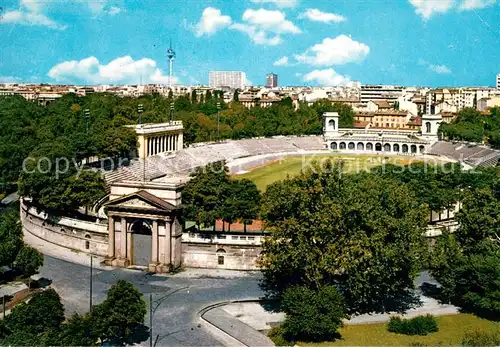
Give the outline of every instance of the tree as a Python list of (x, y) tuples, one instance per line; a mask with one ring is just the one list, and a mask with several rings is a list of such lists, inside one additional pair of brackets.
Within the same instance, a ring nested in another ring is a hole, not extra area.
[(37, 336), (52, 330), (58, 331), (64, 319), (64, 308), (57, 293), (54, 289), (49, 289), (35, 294), (27, 304), (25, 303), (18, 304), (5, 319), (5, 324), (10, 331), (18, 333), (20, 332)]
[(15, 261), (15, 268), (21, 272), (25, 277), (29, 277), (37, 273), (38, 269), (43, 265), (43, 255), (35, 249), (28, 246), (24, 246), (17, 255)]
[(93, 325), (89, 314), (83, 315), (75, 314), (69, 318), (67, 322), (62, 325), (62, 331), (59, 336), (58, 344), (62, 346), (93, 346), (97, 345), (98, 335), (97, 337), (93, 329)]
[(462, 208), (457, 217), (460, 226), (453, 235), (443, 234), (438, 240), (437, 246), (432, 254), (431, 273), (441, 285), (441, 290), (444, 298), (463, 309), (491, 319), (500, 317), (500, 264), (498, 260), (500, 253), (499, 221), (498, 211), (500, 211), (499, 194), (496, 183), (493, 183), (490, 188), (475, 188), (466, 193)]
[(20, 250), (23, 246), (22, 235), (22, 228), (17, 211), (8, 211), (0, 214), (0, 266), (12, 266)]
[(263, 196), (262, 214), (268, 225), (273, 226), (273, 233), (263, 242), (263, 257), (259, 260), (264, 276), (264, 286), (270, 295), (280, 297), (289, 286), (300, 285), (316, 290), (325, 285), (336, 285), (344, 297), (349, 313), (383, 312), (394, 310), (404, 310), (416, 302), (413, 282), (424, 262), (425, 242), (423, 235), (426, 225), (426, 211), (407, 187), (394, 180), (375, 176), (367, 173), (339, 177), (340, 168), (330, 163), (322, 168), (317, 164), (299, 176), (272, 184)]
[(294, 286), (287, 289), (284, 293), (281, 305), (282, 310), (286, 313), (286, 318), (282, 326), (284, 333), (286, 339), (290, 341), (330, 341), (339, 336), (338, 330), (342, 325), (342, 319), (346, 317), (343, 297), (334, 286), (327, 286), (321, 287), (316, 291), (306, 287), (298, 286)]
[(228, 193), (229, 177), (228, 171), (224, 161), (211, 163), (205, 167), (199, 167), (192, 173), (191, 178), (184, 188), (182, 196), (185, 214), (186, 218), (195, 220), (198, 225), (204, 224), (206, 226), (215, 226), (216, 220), (222, 217), (222, 205), (225, 199), (224, 195)]
[(93, 307), (91, 314), (91, 319), (93, 326), (93, 332), (100, 338), (102, 342), (107, 342), (112, 344), (123, 345), (132, 341), (135, 333), (142, 327), (146, 313), (146, 304), (140, 292), (129, 282), (120, 279), (116, 284), (112, 286), (108, 293), (106, 300), (102, 303)]
[(239, 101), (239, 89), (237, 89), (234, 91), (233, 98), (233, 102), (238, 103)]

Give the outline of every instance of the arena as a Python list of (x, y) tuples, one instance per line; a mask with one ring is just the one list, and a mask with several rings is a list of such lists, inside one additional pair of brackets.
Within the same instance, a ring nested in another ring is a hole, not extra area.
[[(21, 203), (21, 216), (24, 232), (32, 234), (44, 240), (64, 247), (70, 252), (84, 252), (101, 258), (106, 264), (121, 267), (136, 267), (164, 273), (181, 266), (192, 267), (246, 270), (256, 269), (255, 261), (261, 252), (260, 244), (267, 233), (258, 222), (245, 232), (236, 225), (231, 227), (231, 232), (197, 230), (193, 224), (183, 223), (180, 217), (182, 188), (189, 178), (189, 173), (196, 168), (224, 159), (232, 174), (243, 174), (254, 169), (292, 157), (309, 158), (331, 156), (338, 158), (384, 158), (427, 160), (434, 158), (439, 160), (459, 162), (466, 167), (498, 165), (500, 152), (482, 146), (438, 141), (437, 132), (439, 117), (431, 117), (420, 133), (416, 131), (338, 129), (338, 113), (325, 113), (325, 127), (323, 136), (257, 138), (241, 140), (231, 140), (215, 143), (197, 143), (182, 149), (182, 125), (178, 122), (149, 126), (148, 131), (143, 131), (143, 125), (136, 126), (137, 133), (142, 135), (138, 150), (142, 155), (128, 162), (124, 161), (115, 168), (111, 162), (101, 162), (101, 167), (105, 169), (104, 176), (109, 188), (109, 194), (96, 203), (89, 215), (81, 218), (50, 215), (30, 205), (30, 201), (23, 199)], [(442, 232), (443, 228), (453, 231), (457, 226), (453, 218), (456, 210), (433, 213), (426, 235), (435, 236)]]

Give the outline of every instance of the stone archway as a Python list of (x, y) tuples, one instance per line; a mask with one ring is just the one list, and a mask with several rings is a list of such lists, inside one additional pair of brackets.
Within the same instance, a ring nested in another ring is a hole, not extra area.
[(152, 262), (152, 229), (151, 222), (147, 220), (143, 219), (137, 219), (131, 223), (130, 228), (131, 237), (132, 241), (131, 250), (131, 264), (141, 266), (149, 266)]
[(415, 145), (411, 145), (411, 153), (413, 154), (417, 153), (417, 146)]
[(349, 150), (353, 150), (355, 149), (355, 145), (354, 142), (349, 142), (348, 144), (348, 148)]
[(340, 150), (345, 150), (346, 148), (346, 143), (344, 142), (340, 142), (339, 147)]
[(396, 152), (396, 153), (400, 151), (400, 148), (399, 144), (394, 144), (393, 147), (393, 151)]
[(376, 143), (375, 146), (375, 151), (382, 151), (382, 147), (381, 143)]
[(360, 151), (364, 151), (364, 144), (361, 142), (360, 141), (357, 145), (357, 150)]
[(407, 144), (403, 144), (402, 147), (402, 152), (404, 153), (408, 153), (408, 146)]
[(369, 151), (373, 151), (373, 144), (369, 142), (369, 143), (366, 144), (366, 150)]
[(387, 143), (385, 145), (384, 143), (383, 150), (386, 152), (390, 152), (391, 150), (391, 145)]
[(182, 229), (178, 216), (179, 208), (144, 190), (136, 192), (114, 199), (106, 204), (106, 212), (108, 216), (108, 255), (106, 259), (106, 265), (125, 267), (130, 265), (147, 266), (150, 272), (167, 272), (181, 266), (181, 245)]
[(337, 143), (335, 142), (331, 142), (330, 147), (332, 150), (337, 150)]

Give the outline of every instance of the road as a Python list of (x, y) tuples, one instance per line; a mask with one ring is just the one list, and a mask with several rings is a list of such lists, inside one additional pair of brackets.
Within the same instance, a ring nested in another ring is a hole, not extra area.
[[(202, 328), (198, 327), (197, 311), (213, 303), (229, 300), (261, 297), (263, 293), (259, 287), (259, 274), (254, 273), (239, 277), (228, 278), (188, 277), (181, 274), (171, 276), (155, 275), (145, 272), (123, 269), (117, 269), (106, 271), (94, 269), (92, 278), (93, 304), (101, 303), (106, 297), (107, 290), (120, 279), (129, 280), (145, 295), (145, 299), (149, 304), (149, 294), (153, 294), (153, 301), (158, 301), (171, 291), (182, 289), (163, 300), (154, 315), (153, 324), (154, 336), (159, 335), (157, 346), (217, 346), (221, 344)], [(65, 307), (67, 316), (76, 313), (86, 313), (89, 309), (90, 272), (88, 267), (45, 256), (45, 262), (40, 271), (41, 276), (52, 280), (52, 286), (59, 294)], [(149, 325), (149, 310), (145, 324)], [(148, 341), (142, 343), (147, 346)]]

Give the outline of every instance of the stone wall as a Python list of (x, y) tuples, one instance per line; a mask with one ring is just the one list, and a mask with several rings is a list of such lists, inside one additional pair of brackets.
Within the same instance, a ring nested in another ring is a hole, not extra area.
[(24, 233), (30, 233), (46, 241), (66, 248), (70, 251), (75, 251), (94, 254), (101, 256), (106, 256), (108, 247), (108, 240), (107, 224), (95, 222), (95, 223), (80, 220), (66, 217), (51, 216), (44, 212), (37, 212), (35, 208), (28, 205), (21, 199), (20, 215)]
[(256, 262), (261, 252), (261, 247), (256, 245), (252, 246), (234, 245), (224, 245), (201, 243), (191, 243), (183, 243), (182, 251), (183, 259), (183, 264), (185, 267), (204, 268), (215, 268), (237, 270), (258, 270)]

